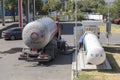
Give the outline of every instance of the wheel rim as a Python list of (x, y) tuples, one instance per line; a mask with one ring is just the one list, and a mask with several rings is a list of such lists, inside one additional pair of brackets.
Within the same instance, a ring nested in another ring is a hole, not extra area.
[(11, 36), (11, 40), (15, 40), (15, 36)]

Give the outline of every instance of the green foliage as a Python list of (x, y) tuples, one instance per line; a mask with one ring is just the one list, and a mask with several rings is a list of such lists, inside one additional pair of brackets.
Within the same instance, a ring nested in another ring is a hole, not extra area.
[(60, 1), (56, 0), (48, 0), (46, 4), (44, 5), (43, 6), (42, 10), (45, 11), (49, 11), (49, 12), (57, 10), (60, 10), (61, 6), (60, 8), (61, 4), (60, 6)]
[(82, 13), (78, 13), (77, 15), (77, 19), (78, 21), (85, 20), (86, 19), (84, 15)]
[(97, 9), (97, 13), (98, 12), (103, 15), (106, 16), (107, 14), (108, 9), (107, 11), (107, 5), (105, 5), (100, 7)]
[(84, 74), (80, 74), (79, 77), (74, 79), (75, 80), (95, 80), (93, 76), (92, 75)]
[(17, 0), (5, 0), (5, 8), (8, 10), (13, 10), (17, 5)]
[(70, 0), (67, 2), (67, 11), (71, 11), (69, 10), (74, 11), (74, 2)]
[[(40, 14), (38, 15), (47, 15), (48, 12), (56, 11), (57, 10), (61, 12), (62, 15), (63, 11), (66, 15), (75, 15), (73, 14), (75, 11), (75, 2), (71, 0), (67, 0), (67, 5), (66, 12), (64, 8), (65, 4), (66, 3), (62, 3), (60, 1), (62, 0), (48, 0), (45, 4), (41, 1), (43, 0), (35, 0), (36, 2), (35, 9), (36, 7), (36, 12)], [(107, 7), (108, 9), (106, 2), (105, 4), (105, 0), (79, 0), (81, 1), (77, 1), (77, 7), (80, 12), (78, 12), (77, 16), (79, 21), (80, 20), (85, 19), (85, 18), (81, 12), (94, 13), (98, 13), (104, 15), (102, 16), (107, 16)], [(112, 5), (111, 7), (110, 5), (110, 17), (114, 20), (116, 18), (120, 18), (120, 0), (115, 0), (115, 1)], [(16, 8), (17, 9), (18, 6), (17, 2), (19, 0), (4, 0), (5, 2), (5, 9), (13, 12), (13, 16)], [(25, 3), (26, 5), (26, 0), (23, 0), (23, 8), (24, 14), (26, 10), (25, 11), (26, 6)], [(32, 3), (33, 5), (32, 0), (30, 0), (30, 9), (31, 13), (33, 11), (32, 9), (32, 5), (31, 7)]]
[(65, 12), (64, 10), (63, 14), (65, 15), (69, 15), (71, 13), (69, 12)]
[(116, 18), (120, 18), (120, 0), (115, 0), (115, 1), (113, 5), (111, 13), (113, 18), (115, 19)]
[(35, 4), (36, 11), (37, 13), (43, 15), (41, 14), (46, 14), (44, 10), (42, 10), (43, 4), (41, 0), (36, 0), (36, 4), (35, 2), (36, 6)]
[(105, 1), (103, 0), (81, 0), (83, 1), (79, 1), (78, 4), (78, 8), (81, 9), (82, 12), (94, 13), (93, 12), (95, 13), (98, 12), (98, 9), (105, 5)]
[(17, 0), (4, 0), (5, 2), (5, 9), (12, 12), (13, 18), (15, 22), (15, 10), (17, 9), (16, 5), (17, 7)]

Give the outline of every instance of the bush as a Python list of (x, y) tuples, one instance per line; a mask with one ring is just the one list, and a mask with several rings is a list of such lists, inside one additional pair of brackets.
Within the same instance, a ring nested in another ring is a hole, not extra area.
[(86, 18), (82, 13), (78, 13), (77, 16), (77, 20), (80, 21), (87, 19)]

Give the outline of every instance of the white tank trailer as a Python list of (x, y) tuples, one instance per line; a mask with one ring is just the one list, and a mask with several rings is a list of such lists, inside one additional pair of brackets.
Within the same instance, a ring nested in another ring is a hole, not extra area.
[(84, 37), (83, 43), (86, 51), (87, 59), (87, 63), (89, 63), (94, 65), (98, 65), (102, 64), (105, 60), (106, 59), (106, 55), (104, 50), (99, 41), (96, 35), (92, 33), (87, 33)]
[(36, 49), (40, 49), (46, 46), (51, 40), (51, 38), (52, 40), (57, 31), (57, 26), (55, 22), (55, 21), (50, 18), (46, 17), (46, 18), (39, 19), (35, 21), (28, 23), (25, 27), (22, 34), (22, 38), (24, 42), (28, 47)]
[[(23, 54), (20, 55), (19, 60), (24, 60), (36, 62), (44, 61), (48, 61), (55, 58), (57, 53), (58, 49), (65, 49), (65, 41), (60, 41), (62, 40), (57, 37), (61, 35), (58, 35), (59, 31), (59, 28), (54, 20), (48, 17), (45, 17), (34, 21), (27, 24), (23, 30), (22, 37), (23, 41), (28, 48), (29, 49), (23, 49)], [(60, 45), (61, 44), (63, 45)]]

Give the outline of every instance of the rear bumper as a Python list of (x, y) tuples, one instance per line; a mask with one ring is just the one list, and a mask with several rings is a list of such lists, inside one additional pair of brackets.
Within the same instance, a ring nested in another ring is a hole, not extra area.
[(2, 35), (1, 37), (5, 39), (9, 39), (10, 36), (8, 35)]
[(17, 59), (21, 60), (24, 60), (30, 62), (37, 62), (46, 61), (50, 61), (52, 58), (50, 56), (46, 59), (37, 58), (33, 58), (27, 57), (29, 58), (25, 57), (20, 57)]

